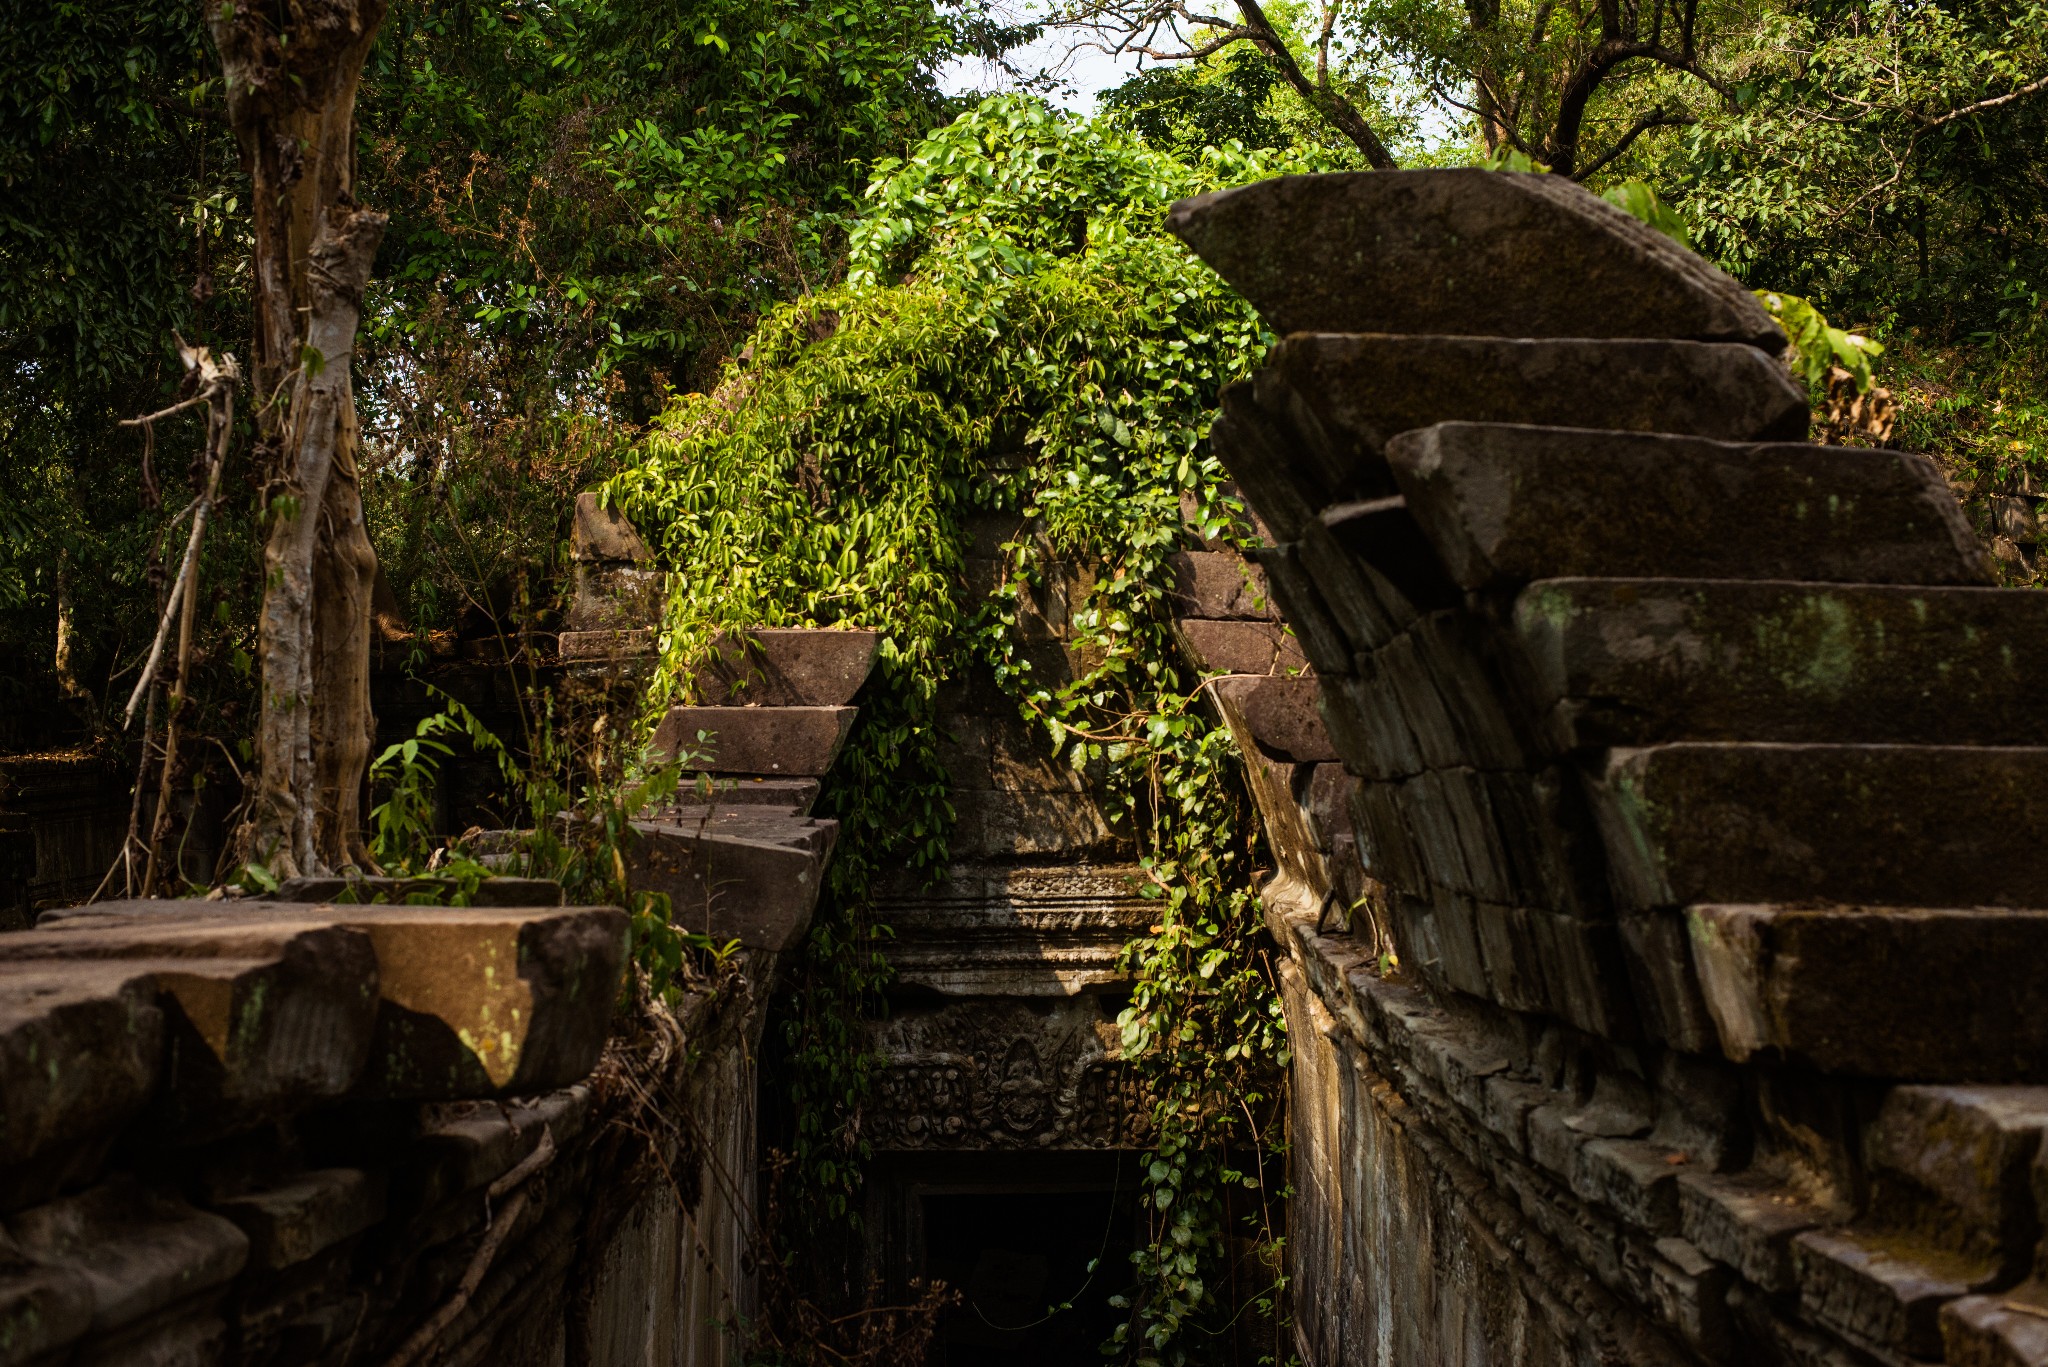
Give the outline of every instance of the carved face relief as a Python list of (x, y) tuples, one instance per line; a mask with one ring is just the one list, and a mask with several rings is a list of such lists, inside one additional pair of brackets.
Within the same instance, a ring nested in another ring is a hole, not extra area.
[(1022, 1133), (1036, 1129), (1046, 1110), (1048, 1087), (1041, 1073), (1037, 1051), (1029, 1040), (1017, 1039), (1012, 1042), (1003, 1065), (1002, 1078), (998, 1088), (1000, 1099), (998, 1104), (1005, 1124), (1014, 1131)]

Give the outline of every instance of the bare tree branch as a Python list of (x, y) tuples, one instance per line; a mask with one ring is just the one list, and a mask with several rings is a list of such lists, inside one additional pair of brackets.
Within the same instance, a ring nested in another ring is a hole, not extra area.
[(1670, 127), (1691, 125), (1695, 121), (1691, 116), (1680, 113), (1668, 113), (1660, 108), (1651, 110), (1640, 116), (1635, 122), (1608, 151), (1578, 170), (1572, 178), (1580, 181), (1594, 174), (1626, 153), (1629, 148), (1644, 132), (1657, 127)]
[(1687, 52), (1647, 42), (1618, 40), (1602, 42), (1585, 58), (1564, 87), (1553, 128), (1546, 142), (1542, 159), (1555, 173), (1578, 178), (1577, 153), (1581, 128), (1592, 96), (1612, 71), (1627, 60), (1646, 59), (1695, 77), (1726, 98), (1726, 85), (1700, 67)]
[[(1235, 0), (1241, 23), (1195, 11), (1179, 0), (1096, 0), (1048, 26), (1088, 30), (1101, 36), (1097, 45), (1113, 55), (1132, 51), (1157, 61), (1189, 61), (1204, 58), (1236, 42), (1251, 42), (1268, 58), (1282, 79), (1355, 146), (1375, 169), (1396, 169), (1396, 161), (1355, 105), (1331, 82), (1326, 61), (1336, 19), (1334, 0), (1322, 16), (1315, 75), (1305, 72), (1284, 38), (1256, 0)], [(1198, 42), (1185, 34), (1184, 27), (1214, 30), (1214, 36)], [(1172, 47), (1159, 42), (1162, 32), (1174, 40)]]
[(1979, 114), (2015, 101), (2048, 88), (2048, 75), (2044, 75), (2003, 95), (1978, 101), (1951, 111), (1937, 118), (1923, 122), (1923, 128), (1929, 131), (1959, 119)]
[[(219, 475), (232, 425), (233, 391), (241, 376), (233, 355), (223, 355), (217, 362), (205, 347), (180, 347), (185, 366), (198, 376), (199, 390), (191, 398), (142, 418), (123, 420), (122, 426), (148, 426), (167, 416), (203, 404), (211, 406), (206, 452), (207, 472), (205, 488), (187, 510), (193, 514), (193, 528), (148, 657), (124, 711), (124, 726), (132, 722), (134, 711), (155, 681), (169, 631), (188, 593), (219, 482)], [(183, 518), (182, 510), (171, 525)]]

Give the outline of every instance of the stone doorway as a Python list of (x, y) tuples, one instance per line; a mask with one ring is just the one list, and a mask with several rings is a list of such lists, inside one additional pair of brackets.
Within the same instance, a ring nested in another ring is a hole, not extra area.
[(942, 1320), (927, 1367), (1095, 1367), (1104, 1360), (1100, 1348), (1126, 1313), (1109, 1302), (1132, 1285), (1131, 1253), (1143, 1239), (1143, 1217), (1138, 1205), (1139, 1156), (1135, 1151), (1101, 1152), (902, 1154), (882, 1159), (871, 1179), (869, 1211), (876, 1255), (885, 1261), (884, 1280), (900, 1291), (913, 1279), (942, 1280), (963, 1298)]

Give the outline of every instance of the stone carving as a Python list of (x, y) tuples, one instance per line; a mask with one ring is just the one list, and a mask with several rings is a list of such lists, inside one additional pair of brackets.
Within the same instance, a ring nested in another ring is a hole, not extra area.
[(1099, 997), (1080, 996), (1048, 1005), (972, 999), (935, 1008), (905, 1010), (873, 1028), (872, 1043), (881, 1057), (881, 1070), (863, 1126), (876, 1150), (1104, 1149), (1141, 1147), (1147, 1140), (1147, 1112), (1140, 1085), (1121, 1057), (1112, 1008)]
[(1123, 945), (1144, 931), (1154, 915), (1149, 903), (1138, 894), (1130, 866), (959, 866), (934, 887), (923, 889), (906, 878), (890, 882), (877, 892), (878, 913), (895, 932), (885, 951), (899, 983), (958, 996), (1058, 997), (1103, 987), (1121, 979), (1116, 964)]

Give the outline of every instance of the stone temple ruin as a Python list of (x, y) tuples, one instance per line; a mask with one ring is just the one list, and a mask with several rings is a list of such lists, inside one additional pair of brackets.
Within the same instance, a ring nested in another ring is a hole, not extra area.
[[(2000, 587), (1936, 469), (1917, 455), (1806, 444), (1807, 401), (1776, 358), (1784, 339), (1745, 290), (1672, 242), (1575, 186), (1535, 175), (1431, 171), (1283, 178), (1180, 204), (1171, 224), (1283, 337), (1256, 378), (1226, 394), (1214, 441), (1267, 534), (1253, 567), (1218, 545), (1180, 556), (1179, 632), (1243, 750), (1276, 867), (1261, 896), (1283, 963), (1293, 1057), (1288, 1251), (1298, 1351), (1304, 1364), (2048, 1364), (2048, 793), (2048, 725), (2027, 681), (2048, 658), (2048, 597)], [(715, 1364), (733, 1360), (720, 1323), (753, 1308), (744, 1244), (756, 1179), (754, 1042), (778, 961), (804, 934), (834, 833), (809, 807), (846, 734), (876, 643), (858, 632), (768, 632), (730, 646), (664, 731), (672, 745), (713, 730), (729, 792), (645, 817), (637, 873), (702, 927), (743, 942), (749, 990), (700, 1000), (635, 1076), (661, 1079), (638, 1116), (678, 1180), (623, 1191), (606, 1181), (622, 1073), (605, 1052), (625, 919), (508, 879), (476, 908), (347, 907), (312, 883), (257, 904), (119, 904), (55, 913), (0, 943), (0, 1364), (245, 1363)], [(1046, 1277), (1063, 1254), (999, 1223), (1109, 1209), (1132, 1188), (1145, 1119), (1116, 1053), (1117, 948), (1145, 918), (1123, 875), (1135, 855), (1071, 776), (1043, 762), (993, 689), (965, 679), (944, 703), (962, 835), (939, 887), (891, 886), (893, 1008), (870, 1037), (880, 1058), (867, 1229), (877, 1277)], [(623, 668), (646, 642), (636, 539), (589, 503), (578, 512), (581, 601), (561, 650), (573, 669)], [(1071, 648), (1066, 607), (1088, 588), (1079, 569), (1042, 591), (1031, 628), (1051, 671)], [(1091, 1362), (1093, 1345), (980, 1343), (944, 1341), (945, 1362)], [(975, 569), (1027, 526), (979, 528)]]

